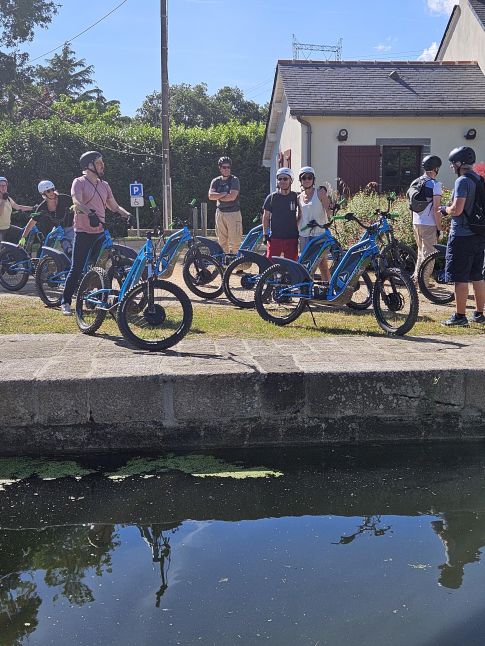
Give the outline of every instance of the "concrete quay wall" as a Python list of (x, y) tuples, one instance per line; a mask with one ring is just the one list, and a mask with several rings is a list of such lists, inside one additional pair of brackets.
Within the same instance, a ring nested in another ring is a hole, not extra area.
[(137, 351), (102, 337), (92, 338), (79, 335), (13, 335), (0, 338), (0, 454), (26, 455), (82, 453), (100, 451), (161, 451), (179, 449), (193, 450), (260, 446), (319, 445), (348, 442), (485, 439), (485, 335), (463, 337), (390, 339), (383, 337), (326, 337), (301, 341), (221, 340), (186, 340), (165, 355)]

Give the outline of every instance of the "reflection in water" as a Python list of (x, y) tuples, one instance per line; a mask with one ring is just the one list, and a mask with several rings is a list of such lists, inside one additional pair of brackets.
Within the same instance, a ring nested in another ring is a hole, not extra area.
[[(161, 599), (168, 587), (168, 571), (170, 567), (171, 557), (170, 537), (165, 526), (156, 525), (151, 527), (147, 526), (138, 526), (141, 536), (147, 543), (150, 547), (152, 552), (152, 559), (154, 563), (158, 563), (160, 568), (161, 585), (159, 589), (156, 593), (156, 601), (155, 606), (159, 609)], [(171, 533), (175, 532), (177, 528), (172, 528)]]
[(439, 566), (440, 572), (439, 583), (445, 587), (457, 589), (462, 585), (465, 565), (480, 561), (481, 549), (485, 544), (485, 514), (469, 511), (445, 512), (442, 520), (436, 520), (431, 523), (433, 529), (443, 542), (446, 552), (446, 563)]
[(381, 518), (379, 514), (375, 516), (365, 516), (357, 531), (349, 535), (343, 535), (338, 542), (333, 544), (339, 544), (346, 545), (354, 541), (356, 537), (367, 533), (373, 536), (382, 536), (391, 529), (390, 525), (384, 527), (381, 523)]
[[(485, 452), (479, 449), (459, 459), (457, 451), (430, 457), (421, 448), (418, 454), (401, 455), (383, 465), (381, 455), (357, 455), (347, 452), (345, 456), (288, 453), (253, 457), (253, 462), (282, 470), (283, 477), (243, 480), (208, 480), (174, 472), (150, 478), (133, 477), (117, 483), (95, 474), (79, 480), (30, 480), (9, 486), (0, 495), (0, 646), (57, 643), (137, 643), (137, 638), (110, 617), (128, 615), (135, 635), (144, 634), (143, 644), (212, 643), (223, 646), (234, 643), (256, 644), (258, 634), (281, 646), (303, 643), (362, 644), (362, 624), (376, 637), (375, 643), (412, 644), (438, 643), (432, 617), (441, 622), (473, 610), (479, 618), (485, 609), (472, 584), (482, 574), (471, 566), (479, 562), (485, 541)], [(443, 614), (443, 588), (462, 591), (454, 609)], [(87, 617), (101, 636), (87, 635), (79, 642), (78, 631)], [(385, 618), (410, 608), (416, 596), (414, 611), (391, 627)], [(102, 638), (102, 626), (109, 624), (111, 632)], [(210, 637), (199, 639), (202, 624)], [(365, 592), (367, 585), (375, 591), (371, 599)], [(179, 619), (178, 633), (170, 632)]]

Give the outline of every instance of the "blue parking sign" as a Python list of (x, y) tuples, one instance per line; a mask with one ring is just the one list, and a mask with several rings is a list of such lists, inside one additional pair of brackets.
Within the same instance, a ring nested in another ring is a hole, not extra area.
[(139, 183), (131, 183), (130, 186), (130, 197), (142, 197), (143, 195), (143, 184)]

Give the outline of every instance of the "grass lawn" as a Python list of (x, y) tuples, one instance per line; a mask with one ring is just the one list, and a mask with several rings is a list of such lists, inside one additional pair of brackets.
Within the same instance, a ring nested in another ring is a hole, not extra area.
[[(250, 338), (296, 338), (327, 335), (380, 335), (384, 334), (376, 322), (372, 309), (362, 312), (356, 312), (345, 308), (334, 310), (329, 308), (314, 311), (317, 327), (315, 327), (309, 313), (305, 312), (296, 322), (284, 327), (278, 327), (263, 321), (254, 310), (243, 310), (228, 306), (214, 305), (198, 301), (194, 303), (194, 317), (190, 335), (199, 335), (204, 334), (218, 338), (227, 337)], [(38, 298), (14, 294), (2, 294), (0, 301), (0, 334), (30, 333), (34, 334), (51, 333), (77, 333), (78, 329), (74, 317), (63, 317), (58, 309), (50, 309), (45, 307)], [(445, 328), (439, 324), (452, 313), (453, 307), (428, 308), (424, 306), (416, 324), (409, 334), (414, 335), (466, 335), (485, 332), (485, 327), (476, 324), (466, 328)], [(115, 322), (109, 317), (101, 328), (101, 332), (118, 335), (119, 331)]]

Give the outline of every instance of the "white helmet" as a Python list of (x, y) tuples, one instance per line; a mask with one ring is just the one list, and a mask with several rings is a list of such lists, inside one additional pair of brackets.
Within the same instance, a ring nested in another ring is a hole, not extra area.
[(282, 167), (277, 169), (276, 176), (277, 178), (283, 175), (286, 176), (290, 177), (291, 181), (292, 179), (293, 181), (294, 177), (293, 171), (289, 168), (287, 167)]
[(38, 183), (38, 191), (42, 196), (47, 190), (54, 189), (55, 189), (55, 185), (50, 181), (48, 180), (44, 180)]
[(299, 178), (301, 178), (301, 175), (306, 174), (311, 174), (314, 176), (315, 176), (315, 172), (313, 167), (307, 166), (305, 166), (301, 168), (299, 172)]
[(8, 183), (8, 181), (6, 177), (2, 176), (0, 176), (0, 182), (4, 182)]

